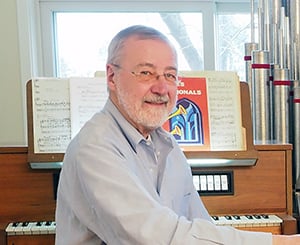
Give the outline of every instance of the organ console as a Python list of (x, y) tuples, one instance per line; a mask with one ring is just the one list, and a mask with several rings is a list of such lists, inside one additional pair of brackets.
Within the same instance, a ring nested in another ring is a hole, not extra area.
[[(196, 166), (192, 167), (193, 177), (196, 181), (195, 185), (206, 207), (211, 215), (212, 221), (217, 225), (228, 225), (244, 230), (270, 232), (274, 234), (297, 234), (297, 223), (293, 215), (292, 192), (292, 144), (278, 144), (274, 143), (253, 145), (249, 99), (249, 92), (243, 93), (246, 86), (242, 85), (243, 100), (249, 103), (243, 107), (243, 126), (247, 129), (247, 151), (242, 152), (208, 152), (183, 150), (188, 159), (196, 159), (206, 157), (234, 157), (237, 162), (243, 157), (250, 159), (255, 158), (257, 162), (248, 166), (226, 165), (217, 167), (203, 166)], [(28, 162), (28, 156), (32, 156), (32, 149), (28, 147), (0, 147), (0, 245), (53, 245), (55, 241), (55, 222), (56, 190), (59, 174), (59, 169), (33, 169)], [(206, 186), (203, 191), (201, 181), (202, 177), (207, 181)], [(216, 182), (225, 178), (224, 190), (220, 187), (221, 183)]]
[[(212, 216), (212, 220), (218, 225), (230, 225), (239, 229), (271, 232), (275, 234), (293, 234), (297, 233), (296, 219), (292, 215), (292, 190), (291, 167), (291, 145), (287, 144), (283, 145), (272, 144), (268, 145), (256, 145), (255, 147), (258, 152), (258, 160), (255, 166), (229, 167), (222, 168), (223, 171), (230, 170), (233, 174), (233, 193), (225, 195), (205, 195), (201, 198)], [(55, 189), (59, 170), (39, 170), (31, 169), (27, 161), (27, 147), (0, 147), (0, 185), (1, 189), (0, 216), (0, 245), (53, 245), (55, 238)], [(198, 173), (202, 171), (218, 171), (222, 169), (216, 168), (193, 169), (193, 172)]]
[[(201, 197), (210, 214), (214, 217), (213, 220), (217, 225), (230, 225), (243, 230), (262, 231), (271, 232), (274, 234), (292, 234), (297, 233), (297, 223), (293, 216), (292, 193), (292, 175), (291, 156), (292, 146), (288, 144), (283, 145), (271, 144), (265, 145), (255, 145), (255, 148), (258, 152), (258, 159), (255, 166), (231, 166), (219, 168), (193, 168), (193, 175), (200, 175), (203, 173), (232, 173), (232, 179), (233, 191), (228, 194), (205, 194)], [(191, 154), (196, 154), (186, 152), (187, 157)], [(269, 219), (264, 219), (266, 214)]]

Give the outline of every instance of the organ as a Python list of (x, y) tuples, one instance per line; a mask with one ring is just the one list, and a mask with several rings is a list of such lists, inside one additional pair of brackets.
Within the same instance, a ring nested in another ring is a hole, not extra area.
[[(256, 224), (235, 224), (237, 228), (246, 230), (267, 231), (276, 234), (292, 234), (297, 233), (296, 219), (292, 216), (292, 190), (291, 167), (291, 155), (292, 147), (288, 144), (283, 145), (273, 144), (268, 145), (255, 145), (255, 148), (258, 152), (258, 159), (256, 165), (247, 167), (228, 167), (222, 168), (222, 171), (227, 170), (231, 170), (234, 176), (234, 194), (230, 195), (210, 195), (202, 196), (203, 201), (210, 213), (214, 218), (218, 217), (221, 223), (225, 216), (231, 216), (232, 220), (236, 221), (234, 217), (239, 215), (243, 221), (246, 215), (269, 215), (270, 221), (269, 226), (266, 221), (259, 223), (256, 219)], [(39, 244), (48, 245), (54, 245), (55, 229), (55, 198), (56, 186), (59, 170), (39, 170), (31, 169), (27, 161), (27, 147), (0, 147), (0, 185), (1, 189), (0, 216), (0, 244), (17, 245), (35, 245)], [(43, 222), (40, 231), (37, 227), (35, 232), (29, 231), (26, 227), (22, 229), (23, 222), (29, 222), (32, 226), (38, 222)], [(18, 230), (12, 231), (8, 228), (18, 221)], [(217, 171), (218, 169), (205, 168), (200, 171)], [(49, 227), (47, 232), (45, 226), (47, 221), (51, 223), (51, 227)], [(270, 219), (275, 217), (276, 222)], [(193, 170), (197, 174), (197, 168)], [(23, 231), (27, 229), (27, 233)]]
[[(229, 225), (243, 230), (272, 232), (274, 234), (297, 234), (297, 223), (293, 215), (292, 192), (292, 144), (278, 144), (274, 141), (267, 144), (253, 144), (252, 133), (249, 92), (245, 83), (241, 84), (243, 108), (242, 112), (243, 122), (247, 135), (247, 150), (242, 152), (209, 152), (184, 150), (187, 159), (216, 159), (229, 158), (236, 163), (217, 167), (207, 166), (193, 166), (193, 179), (199, 178), (199, 193), (205, 205), (212, 217), (212, 221), (218, 225)], [(0, 147), (0, 186), (1, 190), (0, 197), (0, 245), (53, 245), (55, 241), (55, 218), (56, 190), (59, 177), (59, 169), (38, 169), (32, 168), (28, 160), (32, 155), (32, 145), (28, 147)], [(223, 176), (227, 181), (225, 189), (216, 188), (217, 182), (212, 183), (213, 189), (201, 189), (200, 177), (204, 177), (206, 181), (222, 179)], [(58, 159), (54, 158), (55, 161), (62, 160), (62, 154), (58, 154)], [(30, 122), (28, 133), (33, 133)], [(33, 139), (29, 138), (29, 144)]]

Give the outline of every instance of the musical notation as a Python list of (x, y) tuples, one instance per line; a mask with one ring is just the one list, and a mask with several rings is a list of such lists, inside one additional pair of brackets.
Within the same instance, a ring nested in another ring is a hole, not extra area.
[(93, 77), (89, 78), (40, 78), (32, 79), (32, 97), (33, 125), (34, 153), (65, 153), (67, 147), (70, 141), (77, 133), (86, 121), (91, 118), (93, 114), (101, 109), (104, 105), (108, 96), (106, 81), (105, 77)]
[(208, 93), (209, 99), (208, 99), (210, 126), (211, 150), (245, 150), (243, 136), (243, 132), (241, 112), (241, 107), (239, 78), (235, 73), (227, 72), (226, 73), (220, 72), (215, 73), (211, 72), (206, 74)]
[(70, 87), (71, 119), (72, 122), (71, 127), (71, 134), (73, 138), (85, 123), (88, 120), (98, 111), (103, 108), (108, 96), (106, 78), (104, 77), (96, 77), (92, 78), (70, 78)]
[(70, 132), (71, 128), (70, 121), (70, 111), (69, 90), (69, 84), (68, 79), (50, 78), (37, 78), (32, 80), (33, 115), (34, 147), (35, 153), (64, 153), (70, 140)]

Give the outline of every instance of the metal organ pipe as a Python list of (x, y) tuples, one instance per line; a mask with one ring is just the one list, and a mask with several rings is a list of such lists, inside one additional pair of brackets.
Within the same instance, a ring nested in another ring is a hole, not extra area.
[(252, 98), (252, 102), (254, 126), (254, 139), (262, 143), (267, 143), (270, 139), (270, 135), (271, 131), (270, 124), (270, 90), (269, 86), (270, 82), (270, 73), (269, 52), (265, 50), (256, 50), (252, 52), (252, 85), (253, 89)]
[[(294, 200), (299, 209), (295, 211), (299, 214), (300, 212), (300, 0), (257, 0), (258, 40), (257, 47), (254, 48), (253, 29), (251, 31), (251, 44), (245, 44), (245, 57), (249, 55), (251, 49), (251, 68), (249, 68), (249, 61), (250, 59), (246, 60), (246, 77), (251, 84), (250, 89), (253, 124), (254, 140), (259, 142), (266, 143), (270, 140), (275, 140), (280, 143), (293, 143), (293, 158)], [(253, 28), (254, 16), (253, 6), (255, 0), (251, 0), (251, 28)]]
[[(251, 107), (252, 105), (252, 90), (253, 92), (252, 83), (252, 51), (257, 50), (258, 48), (258, 43), (250, 42), (252, 43), (245, 43), (245, 54), (244, 58), (245, 64), (245, 75), (246, 81), (249, 85), (250, 97), (251, 102), (250, 100)], [(253, 110), (252, 113), (253, 115)]]
[[(295, 190), (299, 197), (300, 193), (299, 191), (300, 189), (300, 163), (299, 165), (300, 159), (300, 132), (300, 125), (299, 121), (300, 115), (300, 87), (296, 87), (295, 89), (294, 87), (294, 100), (293, 98), (294, 107), (293, 105), (294, 111), (294, 136), (295, 134), (293, 147), (294, 149), (293, 154), (293, 158), (295, 165), (294, 169), (295, 173), (294, 172), (295, 184)], [(300, 207), (299, 203), (298, 206)]]
[(274, 75), (273, 82), (274, 104), (273, 106), (274, 110), (274, 139), (279, 143), (290, 143), (289, 130), (289, 111), (290, 107), (289, 104), (290, 88), (291, 82), (289, 78), (289, 70), (281, 68), (275, 68), (273, 73)]

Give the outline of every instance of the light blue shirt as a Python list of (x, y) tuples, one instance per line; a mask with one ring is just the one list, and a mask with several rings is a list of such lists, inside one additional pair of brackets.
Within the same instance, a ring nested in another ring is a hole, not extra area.
[(94, 245), (99, 244), (103, 241), (110, 245), (117, 245), (178, 244), (182, 245), (205, 244), (241, 244), (246, 245), (271, 244), (271, 235), (266, 233), (252, 233), (225, 227), (218, 227), (213, 224), (193, 184), (191, 170), (181, 150), (172, 135), (159, 128), (152, 132), (150, 139), (146, 140), (120, 113), (109, 99), (102, 111), (94, 115), (92, 119), (88, 121), (78, 134), (71, 142), (66, 152), (59, 183), (56, 216), (56, 245)]

